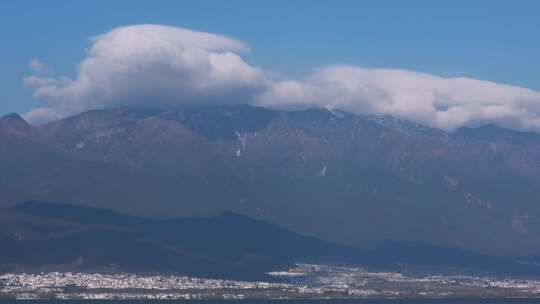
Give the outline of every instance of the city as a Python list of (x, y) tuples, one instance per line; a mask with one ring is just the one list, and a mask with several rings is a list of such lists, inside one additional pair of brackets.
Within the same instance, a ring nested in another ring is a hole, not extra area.
[(182, 276), (144, 275), (120, 273), (116, 274), (53, 272), (35, 274), (9, 273), (0, 276), (0, 298), (11, 299), (284, 299), (353, 298), (378, 299), (393, 298), (533, 298), (540, 297), (540, 281), (521, 278), (502, 278), (491, 276), (481, 276), (458, 274), (430, 274), (371, 271), (363, 268), (312, 264), (297, 264), (294, 268), (284, 271), (268, 272), (268, 281), (254, 282), (197, 278)]

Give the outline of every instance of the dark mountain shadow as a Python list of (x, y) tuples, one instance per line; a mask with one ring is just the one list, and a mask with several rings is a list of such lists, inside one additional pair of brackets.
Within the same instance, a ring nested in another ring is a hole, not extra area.
[(154, 220), (124, 215), (108, 210), (57, 203), (26, 202), (7, 210), (8, 216), (0, 219), (0, 230), (19, 236), (17, 240), (8, 236), (0, 236), (0, 244), (3, 249), (0, 255), (0, 269), (15, 269), (40, 270), (44, 269), (94, 271), (121, 271), (175, 273), (200, 276), (242, 279), (262, 279), (265, 272), (292, 267), (295, 262), (359, 265), (375, 269), (398, 270), (400, 265), (425, 266), (439, 266), (500, 274), (523, 275), (540, 275), (539, 267), (512, 257), (492, 257), (459, 249), (429, 245), (424, 243), (384, 241), (374, 249), (362, 249), (324, 241), (311, 237), (303, 236), (283, 228), (233, 212), (222, 212), (214, 217), (194, 218), (181, 218), (170, 220)]

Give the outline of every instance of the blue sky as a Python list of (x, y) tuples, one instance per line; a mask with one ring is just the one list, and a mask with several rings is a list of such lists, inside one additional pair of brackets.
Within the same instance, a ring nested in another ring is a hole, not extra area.
[(105, 33), (119, 26), (148, 23), (175, 26), (219, 34), (240, 40), (250, 47), (250, 52), (241, 56), (249, 64), (292, 77), (303, 77), (318, 67), (335, 63), (372, 68), (393, 68), (424, 72), (446, 77), (463, 76), (540, 90), (540, 1), (279, 1), (59, 1), (0, 1), (0, 34), (3, 38), (0, 54), (0, 114), (11, 112), (24, 112), (43, 105), (42, 101), (32, 98), (32, 90), (23, 85), (23, 78), (31, 74), (28, 65), (30, 59), (37, 58), (51, 66), (57, 75), (76, 76), (76, 66), (85, 56), (85, 50), (91, 46), (90, 37)]

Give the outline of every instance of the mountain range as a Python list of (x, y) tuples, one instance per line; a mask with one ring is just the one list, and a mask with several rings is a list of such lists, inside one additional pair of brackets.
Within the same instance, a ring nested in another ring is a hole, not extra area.
[(15, 113), (0, 118), (0, 208), (11, 208), (24, 201), (63, 202), (87, 207), (108, 209), (128, 215), (162, 220), (183, 217), (213, 216), (227, 210), (326, 241), (354, 247), (372, 248), (381, 240), (420, 242), (491, 255), (513, 255), (532, 256), (540, 253), (540, 162), (540, 135), (532, 132), (520, 132), (487, 125), (447, 132), (388, 116), (358, 115), (321, 108), (293, 111), (275, 110), (245, 105), (186, 108), (173, 110), (121, 108), (89, 111), (39, 126), (31, 126)]

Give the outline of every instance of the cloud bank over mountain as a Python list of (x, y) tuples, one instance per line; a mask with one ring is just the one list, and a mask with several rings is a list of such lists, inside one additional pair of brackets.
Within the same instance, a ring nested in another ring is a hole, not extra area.
[(367, 113), (386, 114), (414, 121), (445, 130), (453, 130), (461, 126), (490, 123), (494, 123), (511, 128), (540, 130), (540, 92), (523, 88), (468, 78), (444, 78), (429, 74), (397, 69), (369, 69), (353, 66), (329, 66), (320, 69), (305, 79), (279, 82), (274, 83), (263, 95), (260, 100), (263, 105), (274, 107), (283, 107), (302, 108), (310, 106), (320, 106), (330, 108), (337, 108), (355, 113)]
[(219, 103), (229, 103), (252, 99), (254, 94), (260, 91), (264, 82), (264, 72), (246, 63), (239, 54), (249, 50), (246, 45), (237, 40), (218, 35), (179, 28), (155, 25), (138, 25), (117, 28), (103, 35), (94, 38), (84, 60), (79, 64), (76, 79), (71, 79), (67, 77), (47, 78), (31, 76), (24, 79), (25, 84), (35, 89), (34, 97), (48, 102), (49, 110), (39, 109), (28, 113), (26, 117), (45, 119), (47, 114), (67, 115), (91, 108), (104, 108), (127, 105), (136, 106), (159, 106), (164, 107), (190, 104)]
[(283, 109), (298, 109), (317, 106), (344, 110), (354, 113), (386, 114), (419, 122), (434, 127), (450, 131), (462, 126), (490, 123), (514, 129), (540, 131), (540, 92), (520, 87), (468, 78), (446, 78), (419, 72), (394, 69), (369, 69), (356, 66), (328, 65), (301, 79), (279, 79), (266, 70), (247, 63), (241, 56), (250, 49), (243, 42), (227, 37), (175, 27), (156, 25), (136, 25), (117, 28), (103, 35), (93, 38), (85, 58), (79, 63), (76, 77), (45, 77), (38, 73), (24, 79), (25, 84), (33, 88), (35, 98), (45, 102), (46, 106), (29, 112), (24, 116), (35, 124), (92, 108), (107, 108), (126, 105), (139, 106), (179, 107), (190, 105), (247, 103)]

